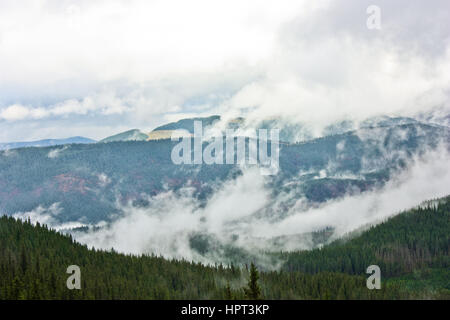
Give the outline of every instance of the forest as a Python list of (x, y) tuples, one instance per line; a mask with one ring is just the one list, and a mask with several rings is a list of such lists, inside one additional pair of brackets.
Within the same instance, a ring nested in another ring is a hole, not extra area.
[[(59, 202), (62, 213), (58, 218), (65, 221), (78, 221), (82, 219), (90, 223), (109, 221), (114, 214), (121, 214), (116, 204), (126, 205), (129, 201), (145, 206), (146, 196), (154, 196), (169, 189), (175, 191), (187, 186), (195, 188), (195, 197), (201, 201), (207, 201), (217, 187), (243, 173), (237, 165), (175, 165), (171, 159), (171, 151), (177, 143), (166, 139), (153, 141), (122, 141), (106, 143), (80, 144), (69, 144), (64, 146), (14, 149), (7, 152), (0, 150), (0, 212), (12, 215), (18, 212), (29, 212), (40, 206), (47, 207)], [(304, 197), (313, 204), (346, 196), (355, 192), (365, 192), (381, 186), (406, 165), (409, 159), (419, 154), (425, 148), (435, 148), (439, 140), (449, 141), (450, 129), (422, 124), (408, 124), (384, 128), (366, 128), (363, 134), (369, 137), (361, 140), (359, 132), (348, 132), (297, 143), (281, 144), (279, 164), (280, 172), (268, 180), (268, 185), (274, 194), (286, 192), (295, 194), (297, 198)], [(319, 175), (324, 169), (327, 174), (326, 178)], [(337, 150), (337, 145), (346, 146), (341, 150)], [(407, 139), (399, 139), (404, 134)], [(383, 132), (381, 139), (379, 129)]]
[[(254, 265), (252, 260), (242, 265), (208, 265), (182, 260), (169, 260), (153, 255), (128, 255), (117, 253), (112, 249), (108, 251), (98, 250), (79, 244), (69, 235), (65, 235), (50, 229), (45, 225), (19, 220), (6, 216), (0, 217), (0, 299), (450, 299), (450, 260), (449, 256), (450, 196), (420, 207), (403, 212), (379, 224), (357, 234), (351, 234), (320, 249), (296, 252), (271, 253), (283, 261), (282, 267), (275, 271), (268, 271), (264, 266)], [(380, 290), (369, 290), (366, 286), (366, 268), (373, 263), (381, 267), (382, 286)], [(78, 265), (81, 271), (81, 290), (69, 290), (65, 283), (69, 276), (66, 272), (68, 265)]]

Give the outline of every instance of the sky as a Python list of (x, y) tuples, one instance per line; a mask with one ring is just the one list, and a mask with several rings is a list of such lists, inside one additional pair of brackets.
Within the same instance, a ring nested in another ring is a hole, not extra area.
[[(358, 120), (382, 114), (413, 116), (418, 113), (450, 110), (450, 2), (445, 0), (425, 1), (404, 0), (294, 1), (222, 1), (202, 0), (180, 1), (124, 1), (118, 0), (92, 1), (48, 0), (20, 1), (0, 0), (0, 142), (6, 142), (81, 136), (98, 139), (133, 128), (148, 131), (165, 122), (190, 116), (220, 114), (226, 117), (244, 116), (252, 120), (274, 117), (315, 124), (318, 129), (332, 122), (350, 118)], [(367, 7), (374, 5), (380, 9), (380, 29), (369, 29)]]

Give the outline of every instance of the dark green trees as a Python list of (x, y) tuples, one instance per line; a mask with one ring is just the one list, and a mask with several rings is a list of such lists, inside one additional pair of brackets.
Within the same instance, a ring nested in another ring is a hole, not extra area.
[[(93, 250), (75, 242), (72, 238), (49, 229), (44, 225), (33, 225), (28, 221), (22, 221), (7, 217), (0, 217), (0, 299), (311, 299), (422, 299), (427, 298), (450, 299), (450, 237), (450, 198), (446, 198), (437, 206), (415, 209), (400, 214), (346, 242), (339, 241), (318, 250), (277, 255), (286, 261), (282, 269), (277, 271), (258, 270), (252, 263), (248, 272), (235, 265), (229, 267), (217, 266), (207, 266), (182, 260), (169, 260), (151, 255), (124, 255), (111, 251)], [(382, 290), (367, 290), (365, 269), (372, 264), (380, 265), (382, 275)], [(67, 267), (74, 264), (81, 268), (81, 290), (70, 290), (66, 287)]]
[(248, 282), (248, 287), (244, 288), (244, 292), (247, 299), (256, 300), (261, 299), (261, 290), (258, 283), (259, 277), (259, 273), (253, 262), (252, 261), (250, 268), (250, 274)]

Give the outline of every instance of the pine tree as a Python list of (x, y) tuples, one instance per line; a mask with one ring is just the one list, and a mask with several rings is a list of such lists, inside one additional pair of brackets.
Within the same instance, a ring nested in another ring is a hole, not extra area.
[(247, 298), (252, 300), (256, 300), (261, 299), (261, 290), (258, 284), (259, 277), (259, 273), (253, 262), (252, 261), (250, 268), (250, 277), (248, 283), (248, 287), (243, 289), (246, 297)]
[(233, 299), (233, 295), (231, 290), (230, 285), (228, 282), (227, 285), (225, 289), (225, 299), (227, 300), (231, 300)]

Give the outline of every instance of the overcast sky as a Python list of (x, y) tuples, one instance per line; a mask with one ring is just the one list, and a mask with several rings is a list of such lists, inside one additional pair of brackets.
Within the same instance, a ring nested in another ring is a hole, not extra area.
[[(66, 137), (79, 135), (97, 139), (132, 128), (138, 128), (147, 131), (164, 122), (191, 115), (221, 114), (227, 116), (244, 115), (250, 119), (278, 116), (297, 121), (306, 121), (320, 125), (349, 117), (359, 119), (380, 114), (396, 114), (411, 115), (438, 107), (449, 111), (450, 75), (450, 1), (375, 0), (333, 1), (233, 1), (192, 0), (188, 1), (131, 1), (109, 0), (102, 1), (38, 0), (28, 1), (0, 0), (0, 142)], [(366, 11), (370, 4), (380, 7), (380, 29), (368, 29), (366, 22), (370, 15)]]

